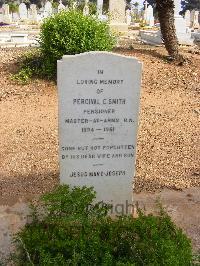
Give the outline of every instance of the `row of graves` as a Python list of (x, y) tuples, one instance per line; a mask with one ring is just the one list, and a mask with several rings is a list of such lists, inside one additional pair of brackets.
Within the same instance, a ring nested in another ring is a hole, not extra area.
[[(39, 32), (39, 28), (37, 25), (46, 18), (56, 13), (60, 12), (64, 10), (67, 11), (70, 9), (77, 9), (77, 2), (74, 2), (72, 6), (69, 7), (64, 5), (61, 0), (56, 10), (50, 1), (47, 1), (42, 9), (37, 9), (37, 5), (31, 4), (28, 10), (25, 3), (21, 3), (18, 8), (18, 12), (14, 13), (10, 12), (8, 4), (4, 4), (1, 9), (0, 18), (0, 22), (10, 25), (14, 26), (16, 28), (15, 32), (7, 30), (0, 31), (0, 47), (33, 46), (38, 45), (36, 38), (30, 41), (28, 40), (30, 39), (27, 33), (33, 30), (34, 27), (37, 27)], [(113, 14), (113, 20), (109, 22), (111, 23), (113, 27), (117, 27), (121, 30), (128, 31), (128, 25), (126, 24), (125, 13), (125, 5), (123, 0), (120, 0), (117, 2), (113, 0), (110, 0), (109, 7), (109, 12)], [(97, 6), (98, 18), (102, 20), (106, 20), (107, 18), (103, 13), (103, 0), (97, 0)], [(89, 0), (85, 0), (85, 4), (83, 10), (83, 15), (89, 15)], [(21, 29), (25, 29), (26, 28), (28, 32), (21, 31)]]
[[(7, 23), (9, 24), (15, 22), (31, 22), (36, 23), (41, 21), (45, 18), (61, 11), (65, 10), (69, 10), (69, 8), (76, 9), (78, 5), (76, 0), (71, 7), (62, 3), (62, 0), (60, 0), (59, 4), (57, 8), (53, 7), (52, 3), (48, 0), (40, 10), (35, 4), (31, 4), (29, 9), (26, 5), (27, 4), (23, 3), (19, 4), (18, 12), (11, 13), (9, 9), (9, 4), (4, 4), (0, 10), (0, 22)], [(133, 13), (130, 9), (125, 12), (126, 7), (123, 0), (116, 1), (110, 0), (109, 5), (109, 10), (105, 13), (109, 13), (109, 19), (110, 17), (114, 20), (119, 23), (119, 22), (124, 23), (131, 24)], [(97, 0), (97, 14), (99, 19), (104, 20), (108, 20), (108, 16), (105, 14), (103, 14), (103, 0)], [(89, 0), (85, 0), (83, 11), (83, 15), (89, 15), (90, 12), (89, 7)]]
[[(31, 4), (28, 9), (25, 3), (21, 3), (18, 8), (18, 12), (10, 12), (9, 4), (4, 4), (0, 10), (0, 21), (7, 24), (14, 23), (22, 23), (24, 22), (37, 23), (41, 21), (45, 18), (52, 15), (52, 14), (57, 13), (63, 10), (69, 10), (69, 6), (63, 4), (61, 0), (57, 8), (54, 8), (51, 2), (47, 1), (44, 6), (39, 10), (35, 4)], [(147, 25), (154, 26), (154, 22), (153, 9), (151, 5), (145, 8), (145, 12), (139, 11), (136, 7), (135, 9), (133, 4), (130, 4), (129, 8), (126, 7), (122, 0), (121, 2), (117, 3), (111, 0), (109, 4), (109, 9), (107, 12), (113, 21), (122, 23), (126, 23), (127, 25), (131, 25), (135, 24), (135, 18), (137, 18), (137, 21), (144, 19)], [(103, 13), (103, 0), (97, 0), (97, 10), (98, 18), (102, 20), (108, 20), (108, 15)], [(89, 0), (85, 0), (85, 5), (83, 9), (83, 15), (89, 15)], [(72, 7), (74, 10), (77, 6), (77, 3), (75, 1)]]
[[(103, 11), (104, 0), (97, 0), (97, 15), (100, 20), (108, 20), (108, 13), (111, 20), (111, 24), (116, 24), (124, 30), (129, 29), (123, 24), (132, 25), (137, 24), (138, 21), (142, 21), (144, 20), (146, 24), (150, 26), (154, 26), (154, 22), (153, 9), (151, 5), (145, 7), (145, 11), (139, 10), (134, 5), (133, 0), (128, 7), (128, 9), (123, 0), (116, 1), (112, 0), (109, 1), (109, 10), (107, 10), (106, 15)], [(9, 23), (25, 23), (23, 22), (37, 23), (41, 21), (45, 18), (52, 15), (52, 14), (57, 13), (63, 10), (69, 10), (69, 6), (63, 4), (61, 0), (57, 8), (54, 8), (51, 2), (47, 1), (44, 6), (39, 10), (35, 4), (31, 4), (29, 9), (26, 5), (24, 2), (19, 5), (18, 12), (11, 13), (9, 9), (9, 5), (5, 3), (2, 7), (0, 11), (0, 22), (11, 24)], [(89, 15), (89, 0), (85, 0), (85, 4), (83, 10), (83, 15)], [(74, 10), (77, 6), (77, 2), (74, 3), (72, 7)]]
[[(143, 42), (154, 44), (162, 44), (162, 38), (160, 29), (155, 30), (155, 26), (154, 11), (152, 6), (148, 4), (146, 0), (144, 3), (144, 10), (140, 11), (135, 7), (133, 1), (131, 1), (128, 10), (124, 0), (109, 0), (109, 9), (106, 15), (103, 11), (104, 0), (97, 0), (97, 15), (100, 20), (109, 20), (109, 22), (111, 29), (127, 34), (129, 25), (141, 26), (135, 21), (137, 17), (137, 21), (141, 21), (150, 28), (147, 30), (140, 30), (140, 35)], [(18, 12), (10, 14), (9, 4), (4, 4), (1, 10), (0, 17), (0, 22), (11, 24), (39, 24), (43, 19), (48, 17), (55, 13), (65, 10), (69, 10), (69, 6), (65, 6), (61, 0), (57, 8), (53, 8), (52, 3), (48, 0), (42, 8), (38, 10), (36, 5), (32, 4), (28, 10), (25, 3), (19, 4)], [(177, 36), (180, 44), (189, 45), (193, 45), (194, 40), (200, 40), (200, 13), (197, 9), (191, 11), (187, 10), (184, 17), (179, 14), (181, 10), (181, 0), (175, 0), (175, 23)], [(90, 12), (89, 7), (89, 0), (85, 0), (83, 11), (83, 15), (89, 15)], [(76, 0), (70, 8), (76, 9), (78, 5)]]
[[(67, 11), (70, 9), (76, 9), (78, 6), (77, 2), (74, 2), (72, 6), (67, 6), (62, 3), (62, 0), (60, 0), (59, 6), (55, 9), (50, 1), (47, 1), (41, 9), (37, 9), (37, 5), (31, 4), (29, 10), (24, 2), (19, 5), (18, 12), (12, 13), (10, 12), (8, 4), (4, 4), (0, 16), (0, 21), (7, 24), (11, 24), (21, 28), (28, 25), (33, 29), (33, 25), (34, 26), (38, 24), (44, 19), (56, 13), (60, 12), (64, 10)], [(103, 7), (104, 3), (103, 0), (97, 0), (97, 15), (100, 20), (104, 21), (109, 20), (109, 22), (111, 29), (123, 33), (127, 34), (128, 30), (128, 26), (133, 22), (133, 14), (131, 10), (126, 10), (126, 5), (124, 0), (117, 0), (119, 1), (111, 0), (109, 2), (109, 8), (105, 15), (103, 11)], [(19, 46), (24, 46), (29, 45), (27, 34), (21, 32), (20, 34), (13, 33), (8, 34), (1, 31), (0, 34), (0, 43), (7, 46), (9, 43), (9, 47), (12, 47), (14, 40), (21, 44)], [(87, 16), (90, 12), (89, 7), (89, 0), (85, 0), (85, 2), (83, 10), (83, 14)], [(34, 41), (34, 45), (36, 45), (36, 38)], [(13, 34), (15, 35), (13, 38)]]
[[(49, 16), (60, 11), (69, 9), (69, 6), (63, 4), (61, 0), (57, 8), (53, 8), (52, 2), (48, 1), (45, 4), (41, 9), (37, 9), (37, 5), (31, 3), (30, 8), (27, 8), (26, 4), (22, 3), (19, 5), (18, 12), (10, 12), (8, 4), (4, 4), (0, 10), (0, 22), (7, 23), (26, 21), (36, 23)], [(145, 1), (144, 6), (144, 11), (138, 11), (138, 9), (134, 7), (133, 1), (131, 1), (128, 10), (123, 0), (116, 1), (110, 0), (109, 5), (109, 17), (114, 21), (120, 23), (125, 23), (128, 25), (134, 24), (135, 17), (137, 17), (137, 20), (143, 20), (147, 26), (153, 27), (155, 22), (154, 15), (153, 7)], [(200, 12), (197, 10), (193, 10), (191, 11), (187, 10), (184, 17), (185, 27), (197, 30), (199, 29), (200, 16)], [(108, 18), (103, 12), (103, 0), (97, 0), (97, 11), (99, 19), (103, 20), (107, 20)], [(83, 9), (84, 15), (89, 15), (89, 0), (85, 0), (85, 5)], [(176, 15), (181, 10), (180, 4), (180, 0), (176, 1)], [(74, 2), (73, 6), (74, 10), (77, 6), (77, 2)]]

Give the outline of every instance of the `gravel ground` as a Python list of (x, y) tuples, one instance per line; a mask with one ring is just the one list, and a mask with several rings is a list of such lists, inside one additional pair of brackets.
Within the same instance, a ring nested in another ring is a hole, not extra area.
[[(165, 62), (162, 57), (165, 51), (162, 47), (156, 48), (138, 44), (135, 49), (130, 50), (126, 49), (117, 51), (117, 52), (136, 57), (143, 62), (143, 80), (141, 96), (141, 102), (140, 121), (138, 138), (135, 192), (153, 192), (166, 188), (179, 190), (200, 185), (200, 172), (199, 165), (200, 160), (199, 145), (199, 121), (200, 107), (199, 103), (200, 71), (200, 55), (184, 52), (190, 62), (181, 67)], [(56, 85), (52, 82), (36, 80), (25, 86), (15, 84), (10, 78), (10, 74), (16, 67), (17, 56), (24, 53), (25, 49), (1, 49), (0, 54), (0, 69), (1, 73), (0, 86), (0, 119), (1, 123), (0, 132), (0, 204), (16, 202), (17, 198), (26, 199), (50, 190), (58, 181), (59, 172), (58, 167), (57, 96)]]

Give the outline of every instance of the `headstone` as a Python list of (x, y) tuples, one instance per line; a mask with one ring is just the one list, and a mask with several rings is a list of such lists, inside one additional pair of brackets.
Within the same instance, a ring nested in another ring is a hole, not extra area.
[(199, 11), (195, 11), (194, 14), (193, 27), (194, 29), (198, 29), (199, 27)]
[(97, 14), (99, 19), (101, 19), (103, 14), (103, 0), (97, 0)]
[(21, 3), (19, 6), (19, 16), (21, 20), (26, 20), (28, 17), (28, 13), (27, 8), (25, 4), (26, 3)]
[(62, 0), (60, 0), (58, 7), (58, 12), (61, 12), (59, 11), (65, 10), (65, 6), (63, 5)]
[(175, 7), (174, 12), (174, 22), (176, 30), (176, 34), (178, 39), (179, 44), (188, 45), (193, 45), (194, 42), (192, 38), (191, 39), (191, 34), (188, 30), (186, 26), (186, 20), (180, 15), (181, 7), (181, 0), (174, 0)]
[(190, 10), (187, 10), (185, 13), (186, 27), (190, 27), (191, 25), (190, 16), (191, 18)]
[(37, 22), (38, 21), (37, 6), (35, 4), (31, 4), (30, 7), (30, 20), (33, 22)]
[(191, 22), (190, 26), (192, 29), (194, 21), (194, 16), (195, 10), (192, 10), (190, 13), (190, 24)]
[(52, 15), (53, 11), (51, 2), (49, 1), (48, 0), (45, 4), (44, 9), (44, 16), (45, 18)]
[(83, 10), (83, 14), (84, 16), (88, 16), (89, 14), (89, 0), (85, 0), (85, 4)]
[(110, 0), (109, 2), (109, 6), (110, 22), (110, 26), (114, 31), (118, 31), (124, 33), (122, 32), (126, 33), (128, 30), (128, 26), (125, 22), (125, 10), (126, 4), (124, 0)]
[(12, 18), (13, 22), (18, 22), (19, 20), (19, 14), (17, 13), (12, 13)]
[(148, 2), (145, 0), (144, 5), (144, 20), (147, 24), (148, 14)]
[(62, 60), (58, 61), (58, 84), (59, 106), (59, 145), (60, 167), (60, 181), (71, 186), (93, 186), (97, 193), (97, 201), (102, 201), (113, 204), (113, 212), (117, 213), (120, 205), (126, 213), (132, 211), (127, 209), (132, 201), (133, 178), (135, 174), (135, 164), (137, 130), (139, 107), (141, 75), (141, 64), (136, 59), (106, 52), (90, 52), (85, 54), (63, 56)]
[(126, 12), (126, 21), (127, 25), (130, 25), (131, 23), (132, 18), (131, 15), (131, 10), (127, 9)]
[(135, 0), (131, 0), (130, 2), (131, 12), (134, 13), (135, 6), (134, 3), (135, 5)]
[(147, 9), (147, 24), (151, 27), (155, 26), (154, 25), (154, 21), (153, 8), (150, 4)]
[(9, 12), (9, 5), (7, 4), (3, 4), (2, 8), (3, 14), (3, 21), (1, 22), (7, 23), (11, 23), (12, 20)]
[(9, 15), (9, 5), (7, 4), (3, 4), (2, 9), (3, 7), (3, 14), (5, 15)]
[(4, 9), (0, 8), (0, 22), (3, 22), (3, 10)]

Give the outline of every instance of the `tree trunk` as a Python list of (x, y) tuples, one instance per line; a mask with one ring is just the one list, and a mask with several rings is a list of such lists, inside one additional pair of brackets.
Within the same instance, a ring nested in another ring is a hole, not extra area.
[(161, 31), (165, 47), (168, 52), (169, 55), (172, 60), (180, 60), (181, 56), (180, 54), (179, 56), (179, 47), (178, 40), (176, 35), (176, 31), (174, 21), (174, 1), (172, 0), (156, 0), (156, 6), (157, 8)]

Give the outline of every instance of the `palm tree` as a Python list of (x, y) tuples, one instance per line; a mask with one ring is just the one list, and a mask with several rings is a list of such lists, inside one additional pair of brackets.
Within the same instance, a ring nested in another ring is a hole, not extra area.
[(176, 31), (174, 21), (174, 1), (172, 0), (156, 0), (156, 8), (157, 8), (161, 31), (165, 47), (168, 52), (169, 55), (171, 60), (174, 60), (183, 61), (183, 57), (179, 54), (179, 47), (178, 40), (176, 35)]

